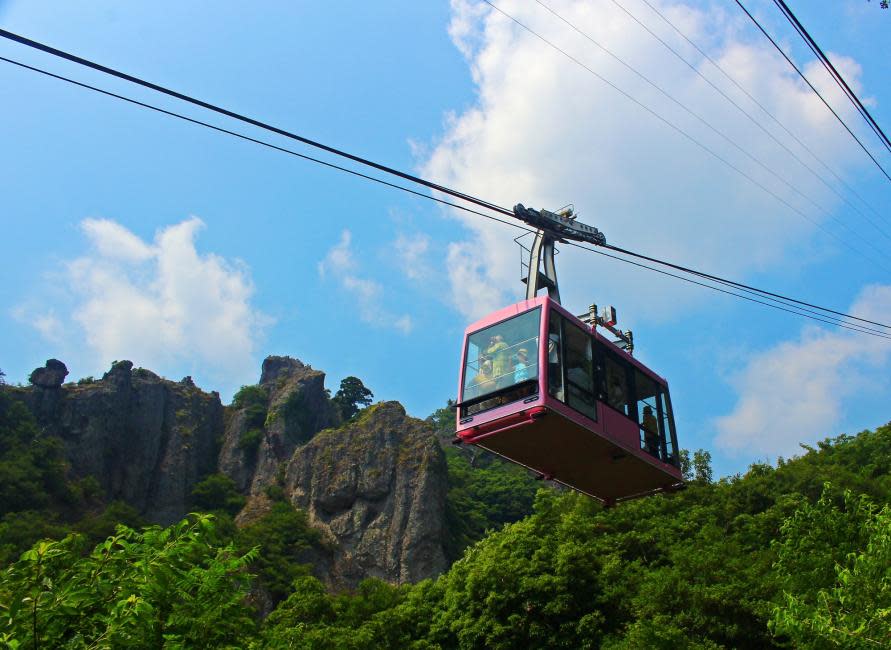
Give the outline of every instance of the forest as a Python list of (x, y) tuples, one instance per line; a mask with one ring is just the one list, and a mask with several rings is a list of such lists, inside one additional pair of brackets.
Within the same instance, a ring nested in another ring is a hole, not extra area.
[[(94, 480), (68, 481), (58, 443), (40, 436), (29, 410), (0, 390), (0, 611), (0, 642), (4, 648), (485, 648), (550, 647), (575, 648), (891, 648), (891, 426), (828, 439), (774, 465), (754, 464), (743, 474), (714, 480), (704, 450), (684, 459), (689, 489), (603, 508), (586, 497), (547, 486), (496, 459), (448, 448), (447, 547), (451, 567), (436, 579), (398, 586), (368, 578), (352, 592), (329, 593), (308, 565), (314, 548), (324, 552), (325, 541), (272, 485), (267, 492), (274, 505), (260, 520), (238, 528), (232, 519), (244, 503), (230, 479), (218, 473), (204, 478), (193, 491), (195, 513), (170, 527), (147, 526), (126, 503), (101, 504)], [(427, 420), (444, 436), (452, 425), (450, 409), (442, 409)]]

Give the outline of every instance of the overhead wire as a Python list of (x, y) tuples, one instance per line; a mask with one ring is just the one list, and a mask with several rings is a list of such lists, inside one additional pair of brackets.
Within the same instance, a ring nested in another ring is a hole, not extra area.
[(783, 0), (773, 0), (776, 5), (796, 30), (835, 82), (852, 103), (885, 147), (891, 153), (891, 141), (867, 109), (810, 34)]
[(815, 313), (806, 308), (810, 308), (845, 318), (871, 324), (890, 330), (891, 326), (875, 321), (855, 316), (807, 302), (758, 288), (711, 274), (642, 254), (609, 244), (604, 244), (603, 247), (635, 258), (642, 259), (707, 279), (740, 289), (744, 291), (756, 293), (761, 296), (800, 309), (809, 313)]
[(486, 4), (561, 54), (634, 103), (700, 148), (801, 217), (855, 253), (869, 258), (887, 272), (891, 273), (891, 269), (878, 259), (874, 258), (855, 248), (852, 244), (824, 226), (752, 176), (680, 127), (615, 84), (601, 75), (592, 68), (531, 28), (527, 25), (499, 7), (489, 0), (481, 0)]
[[(881, 255), (886, 256), (885, 252), (859, 231), (834, 215), (831, 211), (800, 190), (776, 170), (769, 166), (720, 129), (716, 127), (704, 117), (679, 100), (662, 87), (577, 26), (557, 11), (541, 0), (534, 0), (537, 4), (578, 34), (597, 47), (687, 113), (693, 117), (779, 181), (790, 190), (844, 228), (848, 230)], [(816, 175), (816, 173), (793, 152), (780, 142), (773, 135), (757, 122), (753, 120), (754, 123), (805, 167)], [(884, 236), (891, 240), (891, 236), (867, 218)], [(751, 119), (749, 115), (727, 96), (720, 93)]]
[[(399, 190), (531, 233), (536, 231), (523, 225), (486, 214), (475, 209), (393, 183), (234, 131), (82, 82), (5, 57), (0, 56), (1, 61), (113, 98), (172, 117), (281, 152)], [(803, 313), (800, 308), (789, 304), (793, 309), (767, 303), (701, 282), (571, 242), (565, 242), (571, 245), (648, 269), (698, 285), (810, 319), (862, 333), (885, 338), (891, 338), (882, 333), (842, 320), (851, 319), (875, 324), (890, 330), (890, 326), (811, 304), (819, 310), (843, 317), (832, 320)], [(607, 246), (616, 252), (647, 260), (737, 288), (744, 287), (766, 299), (778, 302), (773, 296), (804, 305), (810, 304), (728, 280), (611, 245)], [(454, 192), (475, 204), (496, 205), (460, 192)], [(373, 164), (377, 169), (389, 169), (386, 165)], [(422, 185), (429, 187), (429, 181), (420, 180)], [(505, 208), (487, 208), (494, 211), (501, 211)], [(508, 215), (514, 217), (513, 211)]]
[(144, 87), (228, 117), (300, 142), (304, 144), (376, 169), (453, 196), (509, 216), (513, 215), (511, 210), (476, 198), (416, 176), (319, 142), (267, 123), (173, 90), (36, 41), (0, 28), (0, 36), (29, 47)]
[[(778, 138), (750, 113), (741, 106), (671, 45), (618, 0), (609, 0), (618, 8), (721, 96), (797, 161), (825, 186), (886, 237), (891, 237), (888, 232), (860, 209), (850, 198), (840, 191), (821, 174), (815, 170)], [(714, 68), (740, 91), (830, 174), (839, 183), (865, 206), (868, 210), (885, 223), (889, 223), (888, 218), (877, 211), (865, 198), (778, 118), (743, 86), (703, 49), (672, 21), (648, 0), (642, 0), (656, 15), (691, 46)]]
[[(577, 248), (639, 267), (722, 293), (778, 310), (860, 333), (866, 334), (880, 338), (891, 339), (888, 334), (869, 328), (845, 322), (838, 319), (832, 320), (815, 316), (810, 316), (793, 308), (784, 307), (780, 304), (776, 304), (760, 300), (676, 274), (644, 264), (630, 260), (578, 243), (569, 241), (564, 243)], [(888, 326), (880, 325), (887, 328)]]
[(807, 85), (818, 97), (821, 101), (879, 169), (889, 182), (891, 180), (891, 176), (863, 143), (832, 107), (822, 95), (807, 78), (804, 74), (760, 23), (746, 8), (740, 0), (734, 0), (736, 3), (787, 62), (796, 72)]
[(517, 226), (516, 223), (506, 221), (466, 207), (425, 193), (372, 176), (262, 140), (144, 102), (106, 90), (5, 57), (0, 55), (1, 61), (105, 95), (141, 107), (250, 142), (337, 170), (386, 186), (397, 189), (455, 208), (470, 212), (506, 225)]

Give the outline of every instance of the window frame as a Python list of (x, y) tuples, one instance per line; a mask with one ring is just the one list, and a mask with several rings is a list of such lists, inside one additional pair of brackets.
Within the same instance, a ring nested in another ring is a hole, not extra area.
[[(592, 335), (594, 347), (593, 352), (597, 366), (600, 370), (599, 377), (599, 385), (598, 401), (622, 416), (637, 422), (636, 403), (636, 387), (634, 379), (634, 373), (635, 367), (613, 351), (608, 348), (604, 343)], [(628, 408), (628, 415), (609, 404), (608, 393), (609, 388), (606, 383), (608, 376), (606, 363), (609, 358), (624, 371), (625, 381), (625, 403)]]
[[(539, 305), (531, 309), (507, 317), (473, 332), (465, 334), (461, 376), (461, 398), (459, 405), (461, 417), (474, 417), (489, 410), (539, 394), (538, 384), (541, 376), (540, 359), (540, 350), (542, 335), (542, 306)], [(535, 353), (536, 376), (511, 385), (498, 388), (490, 392), (463, 400), (468, 387), (467, 383), (468, 357), (471, 337), (515, 319), (523, 317), (534, 312), (538, 312), (538, 324), (535, 337), (539, 342)], [(500, 397), (520, 387), (524, 387), (535, 384), (535, 389), (508, 402), (500, 403), (467, 415), (467, 408), (489, 400), (496, 400)]]
[[(563, 393), (563, 400), (550, 392), (550, 363), (547, 364), (548, 395), (571, 409), (580, 415), (598, 423), (599, 419), (597, 404), (600, 400), (597, 388), (599, 384), (598, 377), (598, 364), (595, 350), (596, 340), (591, 332), (573, 323), (557, 310), (551, 309), (548, 313), (548, 321), (546, 330), (549, 344), (552, 332), (551, 325), (554, 318), (559, 319), (558, 336), (558, 352), (560, 363), (560, 376)], [(591, 347), (591, 391), (585, 391), (591, 398), (593, 410), (593, 414), (582, 411), (570, 403), (570, 384), (577, 389), (583, 388), (568, 378), (568, 367), (566, 351), (566, 329), (567, 323), (581, 332), (587, 339)]]
[[(561, 340), (564, 353), (563, 358), (564, 392), (565, 404), (595, 422), (599, 420), (597, 413), (597, 394), (596, 389), (597, 383), (595, 373), (596, 364), (593, 351), (593, 335), (584, 328), (574, 324), (563, 318), (561, 324)], [(586, 390), (569, 377), (569, 362), (566, 341), (567, 324), (581, 333), (587, 342), (591, 353), (591, 367), (588, 378), (590, 383), (590, 389)], [(587, 394), (591, 399), (593, 411), (593, 415), (585, 412), (572, 405), (570, 385), (580, 392)]]

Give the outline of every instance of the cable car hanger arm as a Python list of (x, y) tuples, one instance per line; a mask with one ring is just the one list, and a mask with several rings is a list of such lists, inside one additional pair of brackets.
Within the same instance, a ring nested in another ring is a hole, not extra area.
[(573, 241), (590, 243), (600, 246), (606, 245), (606, 237), (597, 228), (578, 222), (572, 208), (565, 208), (557, 212), (527, 208), (521, 204), (516, 204), (513, 210), (515, 218), (536, 229), (535, 240), (529, 252), (528, 274), (523, 280), (526, 284), (526, 300), (534, 299), (541, 288), (546, 288), (550, 298), (559, 304), (561, 303), (554, 258), (555, 253), (554, 244), (558, 241), (562, 242)]
[[(536, 229), (535, 240), (529, 252), (528, 275), (522, 280), (526, 285), (526, 299), (530, 300), (535, 298), (540, 289), (546, 288), (551, 299), (561, 304), (554, 257), (555, 253), (554, 242), (574, 241), (589, 243), (599, 246), (606, 246), (606, 236), (595, 227), (577, 221), (573, 209), (567, 208), (556, 212), (527, 208), (520, 203), (513, 208), (515, 217)], [(608, 307), (604, 315), (598, 314), (597, 305), (590, 305), (589, 314), (578, 318), (590, 325), (603, 327), (618, 338), (614, 343), (631, 354), (634, 348), (633, 334), (630, 330), (623, 331), (615, 327), (616, 321), (615, 309)]]

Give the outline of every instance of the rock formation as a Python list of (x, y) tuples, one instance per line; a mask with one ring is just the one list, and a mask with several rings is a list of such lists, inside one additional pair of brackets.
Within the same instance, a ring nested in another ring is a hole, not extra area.
[(65, 378), (69, 373), (65, 364), (57, 359), (48, 359), (44, 368), (37, 368), (29, 375), (29, 382), (36, 387), (52, 389), (61, 387)]
[(230, 476), (241, 491), (250, 494), (259, 494), (269, 485), (274, 483), (283, 463), (287, 461), (298, 445), (307, 441), (321, 429), (339, 424), (339, 416), (327, 396), (324, 385), (325, 373), (314, 369), (293, 358), (280, 356), (271, 356), (264, 359), (259, 385), (266, 394), (266, 415), (261, 429), (262, 435), (257, 448), (248, 454), (239, 443), (252, 427), (245, 409), (233, 410), (227, 421), (219, 463), (220, 471)]
[(191, 385), (173, 383), (143, 369), (133, 369), (130, 361), (117, 361), (101, 380), (55, 386), (62, 370), (50, 361), (32, 374), (33, 387), (22, 391), (22, 396), (37, 418), (45, 435), (55, 435), (62, 439), (66, 457), (74, 477), (95, 476), (103, 488), (108, 500), (121, 499), (137, 508), (148, 521), (165, 524), (176, 521), (190, 509), (190, 495), (195, 483), (216, 468), (217, 441), (223, 425), (223, 409), (218, 394), (204, 392)]
[(287, 466), (284, 482), (285, 493), (294, 505), (308, 512), (312, 523), (323, 530), (336, 545), (328, 575), (328, 583), (334, 587), (354, 587), (364, 577), (377, 577), (393, 582), (412, 582), (439, 574), (447, 567), (442, 544), (447, 474), (444, 454), (427, 423), (407, 416), (399, 402), (383, 402), (364, 410), (355, 420), (339, 428), (323, 431), (295, 452)]
[(318, 575), (333, 589), (354, 588), (362, 578), (374, 576), (396, 584), (435, 576), (447, 567), (442, 543), (447, 474), (444, 455), (428, 423), (409, 417), (397, 402), (384, 402), (365, 409), (345, 424), (324, 386), (325, 374), (291, 357), (268, 357), (263, 364), (259, 387), (250, 387), (251, 403), (224, 408), (217, 394), (200, 391), (189, 376), (175, 383), (125, 361), (116, 362), (102, 379), (63, 384), (68, 368), (56, 359), (32, 373), (30, 388), (10, 388), (35, 414), (44, 434), (60, 437), (74, 478), (92, 475), (98, 479), (108, 500), (121, 499), (137, 508), (147, 520), (168, 525), (191, 510), (190, 495), (197, 481), (218, 470), (230, 476), (249, 500), (235, 521), (241, 525), (263, 515), (270, 505), (267, 490), (274, 485), (293, 505), (306, 511), (312, 524), (324, 532), (328, 548), (312, 557)]

